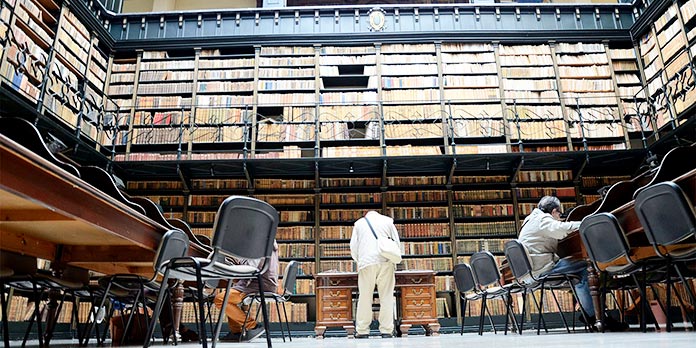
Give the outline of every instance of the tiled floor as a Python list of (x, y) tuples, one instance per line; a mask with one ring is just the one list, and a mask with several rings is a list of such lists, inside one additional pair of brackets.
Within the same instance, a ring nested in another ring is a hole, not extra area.
[[(434, 337), (415, 335), (401, 338), (383, 339), (375, 336), (368, 339), (329, 338), (323, 339), (317, 339), (309, 337), (294, 337), (292, 342), (284, 342), (279, 338), (273, 338), (273, 346), (279, 348), (332, 348), (336, 347), (341, 348), (353, 347), (362, 348), (443, 348), (464, 347), (477, 348), (484, 347), (537, 348), (575, 348), (579, 347), (604, 348), (620, 347), (641, 348), (691, 348), (696, 347), (696, 334), (692, 331), (684, 331), (668, 333), (662, 332), (651, 332), (645, 333), (635, 332), (613, 333), (575, 333), (569, 334), (564, 331), (554, 331), (538, 336), (530, 331), (521, 335), (511, 335), (495, 334), (488, 332), (481, 337), (474, 333), (465, 333), (462, 337), (458, 334), (444, 334)], [(218, 347), (266, 347), (266, 339), (262, 337), (246, 343), (218, 343)], [(51, 347), (76, 347), (76, 341), (64, 340), (55, 340), (51, 342)], [(201, 344), (185, 343), (177, 347), (188, 348), (201, 347)], [(37, 347), (38, 341), (32, 341), (26, 346)], [(151, 347), (167, 347), (160, 341)], [(22, 344), (16, 340), (11, 346), (16, 347)]]

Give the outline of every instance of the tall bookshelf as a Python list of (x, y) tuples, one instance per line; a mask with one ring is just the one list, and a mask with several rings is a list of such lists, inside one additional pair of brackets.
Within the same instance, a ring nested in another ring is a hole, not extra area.
[(491, 143), (483, 152), (506, 152), (505, 142), (507, 143), (500, 96), (500, 80), (495, 50), (492, 44), (486, 43), (443, 43), (440, 58), (442, 74), (442, 98), (443, 114), (448, 115), (448, 136), (451, 140), (449, 145), (453, 145), (452, 153), (477, 153), (482, 144)]
[[(255, 68), (255, 58), (253, 50), (232, 50), (206, 49), (200, 51), (195, 69), (197, 73), (196, 97), (195, 97), (193, 125), (190, 135), (190, 144), (193, 154), (191, 158), (224, 159), (245, 158), (244, 148), (251, 136), (252, 112), (254, 85), (257, 72)], [(213, 148), (220, 143), (232, 145), (227, 152), (209, 151), (214, 153), (205, 156), (197, 151)]]
[(555, 151), (563, 151), (567, 149), (568, 144), (554, 145), (549, 144), (566, 139), (568, 134), (565, 124), (565, 118), (561, 104), (551, 48), (547, 43), (539, 45), (500, 45), (498, 54), (502, 77), (504, 117), (507, 122), (509, 138), (514, 150), (520, 150), (519, 144), (527, 141), (538, 142), (537, 149)]
[(559, 43), (554, 47), (561, 92), (564, 101), (564, 105), (569, 123), (570, 138), (576, 142), (581, 141), (585, 144), (600, 141), (600, 143), (620, 143), (624, 145), (628, 139), (623, 126), (623, 120), (619, 112), (617, 95), (612, 77), (611, 68), (605, 45), (601, 43)]
[[(421, 44), (386, 44), (382, 45), (379, 58), (380, 68), (380, 95), (384, 109), (382, 114), (384, 121), (383, 126), (384, 142), (387, 156), (424, 155), (437, 155), (442, 153), (439, 146), (444, 145), (442, 140), (444, 135), (443, 118), (439, 110), (440, 94), (440, 83), (438, 57), (435, 43)], [(415, 138), (422, 140), (418, 144), (412, 143), (405, 145), (399, 140)], [(434, 139), (435, 143), (430, 141)]]
[(330, 148), (321, 155), (327, 157), (334, 154), (357, 149), (361, 146), (371, 146), (376, 150), (381, 138), (380, 129), (380, 111), (377, 104), (378, 98), (379, 77), (377, 61), (379, 46), (337, 46), (328, 45), (320, 47), (320, 52), (318, 60), (319, 78), (319, 104), (317, 108), (319, 136), (318, 143), (321, 148)]

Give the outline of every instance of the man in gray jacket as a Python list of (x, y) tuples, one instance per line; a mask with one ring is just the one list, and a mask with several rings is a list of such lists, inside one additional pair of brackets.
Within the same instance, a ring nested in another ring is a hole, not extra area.
[(394, 328), (394, 298), (395, 276), (395, 264), (390, 262), (379, 253), (377, 240), (370, 229), (370, 224), (377, 235), (388, 236), (399, 243), (399, 237), (392, 218), (382, 215), (374, 211), (368, 211), (362, 219), (355, 221), (350, 243), (351, 255), (358, 265), (358, 286), (359, 294), (356, 317), (356, 338), (368, 338), (370, 325), (372, 320), (372, 306), (373, 292), (376, 286), (378, 291), (380, 304), (379, 319), (381, 338), (391, 338)]
[(595, 322), (594, 307), (588, 284), (587, 262), (583, 260), (575, 260), (567, 258), (560, 259), (556, 253), (558, 248), (558, 241), (566, 236), (572, 231), (579, 228), (580, 222), (563, 222), (560, 217), (562, 213), (562, 208), (559, 198), (551, 196), (544, 196), (540, 201), (537, 208), (525, 219), (518, 239), (526, 249), (530, 258), (533, 274), (537, 276), (552, 273), (568, 273), (575, 274), (581, 277), (581, 281), (574, 286), (578, 295), (578, 299), (591, 325)]

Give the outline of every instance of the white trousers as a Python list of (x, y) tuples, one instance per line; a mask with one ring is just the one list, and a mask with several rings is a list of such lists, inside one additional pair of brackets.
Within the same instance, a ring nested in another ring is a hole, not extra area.
[(356, 328), (357, 334), (369, 334), (369, 329), (372, 319), (372, 314), (373, 292), (376, 285), (379, 296), (380, 307), (379, 316), (379, 329), (381, 333), (392, 334), (394, 329), (394, 304), (395, 270), (395, 264), (388, 262), (371, 265), (359, 270), (358, 275), (358, 283), (359, 293), (356, 317)]

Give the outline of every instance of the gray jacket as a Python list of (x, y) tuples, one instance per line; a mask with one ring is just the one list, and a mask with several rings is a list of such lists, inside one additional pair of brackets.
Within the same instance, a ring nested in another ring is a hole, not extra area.
[(556, 254), (558, 247), (558, 241), (566, 236), (572, 231), (579, 228), (580, 222), (564, 222), (554, 219), (552, 215), (535, 208), (532, 212), (525, 220), (518, 239), (526, 249), (530, 259), (534, 275), (537, 276), (550, 270), (559, 259)]

